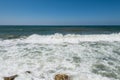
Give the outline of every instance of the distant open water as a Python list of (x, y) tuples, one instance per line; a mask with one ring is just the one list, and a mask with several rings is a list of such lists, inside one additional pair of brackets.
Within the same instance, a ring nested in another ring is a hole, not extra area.
[(3, 25), (5, 26), (0, 26), (0, 38), (17, 38), (21, 36), (29, 36), (33, 34), (48, 35), (57, 33), (66, 34), (82, 34), (80, 35), (89, 34), (104, 34), (119, 33), (120, 31), (120, 26), (14, 26), (16, 25), (12, 26), (7, 25), (9, 26), (7, 26)]
[[(120, 80), (120, 26), (0, 26), (0, 80), (3, 80), (4, 75), (5, 76), (10, 76), (16, 74), (20, 75), (14, 80), (54, 80), (54, 75), (60, 73), (64, 73), (70, 75), (72, 79), (70, 80)], [(31, 71), (32, 73), (31, 74), (23, 73), (26, 71)]]

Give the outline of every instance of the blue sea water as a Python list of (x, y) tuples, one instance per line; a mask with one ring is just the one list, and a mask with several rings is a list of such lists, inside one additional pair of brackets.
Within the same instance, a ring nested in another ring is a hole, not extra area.
[[(18, 74), (18, 77), (15, 78), (15, 80), (54, 80), (54, 76), (57, 74), (62, 73), (67, 74), (70, 76), (71, 80), (120, 80), (120, 26), (0, 26), (0, 80), (3, 80), (3, 77)], [(29, 74), (24, 71), (28, 71), (32, 72)]]
[(24, 26), (20, 25), (22, 26), (18, 25), (20, 26), (16, 25), (15, 27), (15, 25), (11, 26), (7, 25), (8, 26), (3, 25), (3, 27), (1, 24), (0, 29), (0, 37), (5, 37), (5, 35), (9, 36), (9, 35), (11, 36), (12, 35), (17, 37), (22, 36), (28, 36), (34, 34), (38, 34), (42, 35), (46, 34), (44, 35), (48, 34), (46, 35), (58, 33), (65, 34), (105, 34), (116, 33), (120, 32), (120, 26), (91, 26), (93, 25), (89, 26), (31, 26), (33, 25), (27, 26), (29, 25)]

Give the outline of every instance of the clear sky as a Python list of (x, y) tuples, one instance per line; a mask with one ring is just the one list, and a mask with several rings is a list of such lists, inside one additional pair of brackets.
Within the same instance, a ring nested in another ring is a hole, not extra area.
[(0, 0), (0, 25), (120, 25), (120, 0)]

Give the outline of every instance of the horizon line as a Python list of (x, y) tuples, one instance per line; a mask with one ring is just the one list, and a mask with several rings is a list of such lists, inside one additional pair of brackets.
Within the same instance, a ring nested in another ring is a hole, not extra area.
[(27, 24), (23, 25), (20, 24), (16, 25), (12, 24), (14, 25), (10, 25), (6, 24), (8, 25), (0, 25), (1, 26), (120, 26), (120, 25), (116, 24), (111, 25), (103, 24), (105, 25), (101, 24), (97, 24), (99, 25), (93, 24), (87, 25), (89, 24), (85, 25), (47, 25), (49, 24), (45, 25), (37, 25), (39, 24), (35, 25), (31, 25)]

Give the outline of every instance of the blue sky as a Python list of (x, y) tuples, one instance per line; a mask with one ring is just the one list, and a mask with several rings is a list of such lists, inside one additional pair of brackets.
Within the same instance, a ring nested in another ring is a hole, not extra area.
[(0, 25), (120, 25), (120, 0), (0, 0)]

